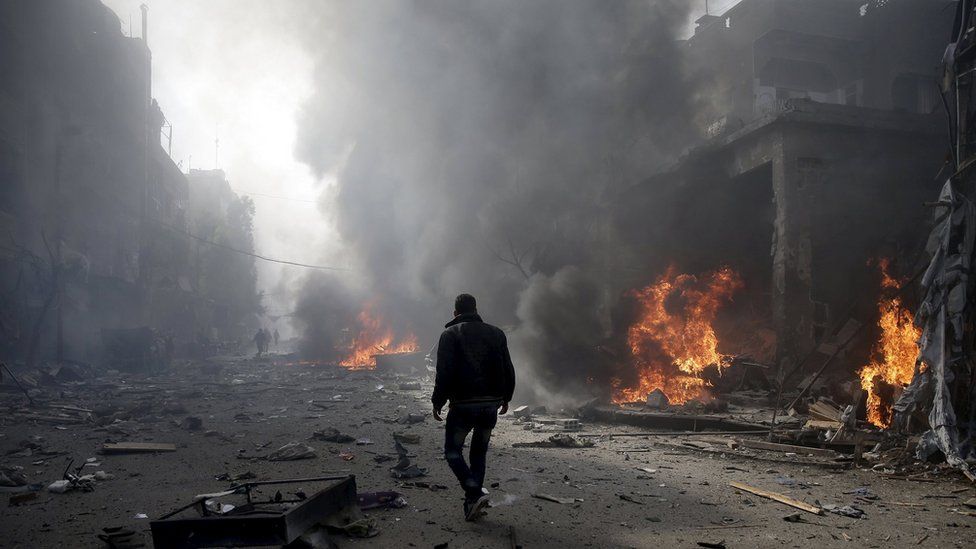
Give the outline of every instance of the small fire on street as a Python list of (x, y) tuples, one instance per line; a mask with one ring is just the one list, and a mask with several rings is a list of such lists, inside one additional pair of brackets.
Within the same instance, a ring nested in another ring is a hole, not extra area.
[(351, 370), (372, 369), (376, 367), (376, 354), (392, 354), (414, 352), (420, 349), (415, 335), (409, 334), (398, 338), (383, 316), (375, 311), (375, 303), (368, 303), (357, 316), (358, 332), (353, 338), (346, 356), (340, 361), (339, 365)]
[(703, 396), (710, 383), (702, 377), (703, 370), (714, 364), (720, 372), (730, 364), (730, 357), (719, 352), (719, 341), (713, 326), (718, 310), (744, 285), (741, 277), (728, 266), (699, 277), (680, 273), (672, 266), (652, 284), (631, 294), (639, 306), (638, 317), (628, 330), (627, 341), (638, 376), (636, 384), (624, 385), (620, 379), (616, 380), (612, 400), (616, 403), (643, 401), (654, 389), (659, 389), (667, 396), (670, 403), (681, 404)]
[(880, 335), (872, 349), (871, 362), (859, 370), (861, 386), (867, 393), (867, 417), (869, 422), (878, 427), (885, 428), (891, 424), (893, 398), (890, 387), (901, 387), (911, 382), (919, 352), (917, 343), (922, 331), (913, 324), (913, 316), (909, 309), (904, 306), (897, 292), (901, 285), (889, 272), (890, 263), (889, 259), (880, 259), (878, 263), (882, 278), (882, 296), (878, 304), (879, 315), (878, 324)]

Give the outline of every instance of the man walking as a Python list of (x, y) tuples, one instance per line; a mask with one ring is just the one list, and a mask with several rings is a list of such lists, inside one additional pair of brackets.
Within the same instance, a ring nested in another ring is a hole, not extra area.
[[(497, 415), (506, 413), (515, 388), (515, 374), (504, 332), (498, 328), (484, 322), (478, 314), (475, 297), (462, 293), (455, 300), (454, 317), (445, 327), (438, 343), (435, 386), (432, 398), (434, 419), (441, 421), (442, 407), (450, 400), (450, 407), (445, 428), (445, 458), (465, 492), (463, 511), (467, 521), (477, 520), (483, 513), (489, 502), (488, 493), (483, 487), (486, 469), (486, 458), (490, 437), (497, 420)], [(473, 432), (469, 454), (470, 466), (465, 462), (462, 451), (468, 432)]]
[(266, 333), (263, 328), (259, 328), (252, 339), (253, 339), (257, 349), (257, 354), (256, 356), (260, 357), (265, 352), (267, 340), (266, 339)]

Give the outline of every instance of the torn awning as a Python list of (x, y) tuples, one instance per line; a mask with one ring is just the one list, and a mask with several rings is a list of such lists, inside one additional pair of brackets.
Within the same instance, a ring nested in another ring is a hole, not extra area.
[[(971, 298), (973, 254), (976, 237), (976, 206), (965, 196), (957, 191), (949, 179), (942, 188), (937, 208), (937, 221), (926, 246), (932, 259), (921, 281), (924, 297), (914, 320), (923, 331), (919, 341), (920, 355), (914, 378), (894, 406), (895, 425), (903, 428), (914, 411), (927, 411), (929, 430), (924, 433), (917, 449), (918, 457), (925, 460), (939, 450), (943, 453), (948, 464), (961, 470), (971, 479), (976, 480), (966, 460), (973, 455), (972, 435), (976, 427), (976, 409), (971, 403), (976, 402), (976, 389), (971, 382), (973, 375), (971, 359), (973, 337), (967, 331), (972, 329), (973, 309)], [(957, 405), (962, 413), (962, 424), (957, 413)]]

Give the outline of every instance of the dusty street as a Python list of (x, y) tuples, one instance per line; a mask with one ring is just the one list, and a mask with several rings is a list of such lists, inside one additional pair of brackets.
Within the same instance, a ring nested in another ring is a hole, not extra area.
[[(304, 477), (346, 472), (355, 474), (359, 493), (392, 490), (403, 493), (407, 507), (368, 511), (380, 533), (371, 539), (333, 537), (340, 546), (436, 547), (512, 547), (512, 533), (522, 547), (695, 547), (699, 542), (724, 543), (726, 547), (906, 547), (972, 547), (976, 539), (976, 518), (953, 512), (976, 493), (962, 481), (917, 482), (882, 478), (877, 472), (791, 464), (789, 456), (745, 459), (721, 444), (725, 438), (708, 434), (680, 437), (587, 437), (596, 444), (589, 448), (525, 448), (512, 444), (545, 440), (556, 427), (537, 420), (532, 431), (509, 415), (500, 420), (492, 441), (488, 474), (494, 506), (480, 523), (467, 523), (462, 520), (460, 492), (441, 456), (442, 426), (428, 415), (430, 383), (424, 379), (421, 390), (401, 390), (395, 376), (330, 367), (246, 358), (229, 358), (202, 363), (189, 363), (158, 376), (124, 375), (43, 388), (42, 395), (52, 403), (94, 410), (91, 422), (61, 425), (22, 420), (24, 395), (9, 391), (3, 394), (2, 465), (21, 467), (29, 482), (47, 486), (60, 478), (70, 457), (78, 465), (93, 457), (97, 465), (82, 472), (105, 471), (115, 478), (97, 482), (93, 492), (39, 493), (37, 498), (16, 506), (4, 506), (0, 542), (4, 547), (104, 547), (96, 536), (104, 526), (125, 526), (141, 532), (150, 547), (149, 520), (189, 502), (195, 494), (214, 492), (229, 486), (214, 477), (252, 472), (259, 480)], [(733, 480), (815, 504), (853, 505), (866, 513), (861, 519), (799, 512), (799, 523), (783, 520), (797, 510), (728, 486)], [(419, 443), (407, 444), (414, 464), (430, 470), (428, 476), (401, 482), (391, 477), (392, 461), (377, 462), (377, 456), (394, 456), (393, 432), (419, 435)], [(103, 442), (174, 442), (176, 452), (132, 455), (99, 455)], [(267, 461), (263, 456), (293, 440), (309, 444), (317, 456), (293, 461)], [(333, 428), (369, 444), (323, 442), (311, 438), (313, 432)], [(584, 423), (580, 435), (638, 432), (637, 428)], [(200, 417), (202, 427), (188, 431), (187, 416)], [(407, 425), (408, 414), (428, 414), (423, 421)], [(567, 503), (540, 499), (550, 495)]]

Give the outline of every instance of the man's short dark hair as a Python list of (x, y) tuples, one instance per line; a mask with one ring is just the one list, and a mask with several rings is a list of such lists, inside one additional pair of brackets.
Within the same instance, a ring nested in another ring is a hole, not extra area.
[(469, 294), (461, 294), (456, 297), (454, 308), (456, 313), (459, 314), (475, 313), (477, 310), (477, 306), (475, 297)]

